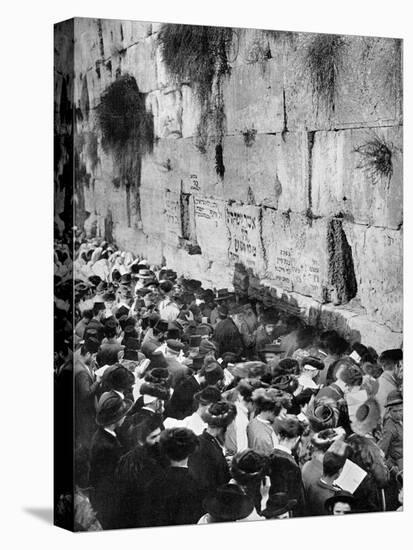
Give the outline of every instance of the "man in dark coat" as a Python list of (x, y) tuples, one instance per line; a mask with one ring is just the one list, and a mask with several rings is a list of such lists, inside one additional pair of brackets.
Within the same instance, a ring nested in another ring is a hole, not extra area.
[(230, 480), (230, 474), (227, 462), (224, 455), (223, 443), (227, 427), (234, 419), (236, 415), (236, 407), (231, 403), (224, 401), (220, 401), (210, 405), (204, 415), (204, 420), (207, 424), (207, 429), (198, 437), (199, 447), (190, 458), (188, 464), (191, 472), (195, 478), (202, 492), (204, 498), (214, 492), (216, 488), (226, 483)]
[(90, 482), (94, 489), (93, 496), (91, 502), (98, 515), (98, 519), (105, 530), (119, 527), (118, 516), (118, 509), (115, 497), (116, 493), (116, 487), (114, 476), (119, 459), (124, 454), (124, 450), (116, 434), (116, 428), (122, 424), (125, 415), (132, 405), (130, 401), (125, 400), (116, 393), (112, 391), (106, 393), (101, 396), (98, 406), (96, 421), (99, 427), (93, 436), (90, 452)]
[(194, 411), (196, 407), (194, 404), (194, 395), (201, 390), (201, 385), (205, 380), (203, 376), (200, 372), (203, 364), (203, 357), (194, 357), (192, 366), (189, 371), (189, 375), (182, 379), (176, 387), (170, 400), (166, 408), (165, 415), (172, 418), (181, 419), (191, 415)]
[(137, 442), (136, 446), (130, 451), (121, 457), (115, 475), (115, 479), (119, 500), (119, 528), (145, 527), (149, 522), (145, 504), (148, 497), (148, 486), (156, 477), (161, 475), (167, 465), (161, 457), (158, 443), (163, 421), (160, 416), (154, 415), (144, 419), (133, 428), (133, 437)]
[(92, 368), (93, 361), (99, 348), (99, 342), (93, 338), (88, 338), (75, 355), (74, 362), (74, 389), (75, 411), (75, 435), (77, 443), (89, 448), (91, 443), (91, 439), (97, 427), (95, 420), (96, 410), (95, 404), (96, 396), (100, 384), (100, 380), (96, 376)]
[(233, 320), (228, 315), (228, 308), (223, 305), (219, 305), (218, 308), (219, 320), (215, 328), (213, 341), (218, 345), (218, 353), (220, 357), (227, 352), (231, 352), (240, 358), (243, 354), (243, 343), (241, 335)]
[(279, 439), (279, 443), (272, 452), (269, 457), (269, 465), (270, 487), (269, 494), (270, 496), (277, 493), (286, 493), (289, 499), (297, 500), (297, 504), (294, 510), (294, 516), (305, 516), (304, 488), (302, 480), (301, 471), (292, 454), (298, 444), (304, 429), (297, 417), (293, 415), (285, 415), (285, 417), (277, 417), (274, 423), (274, 429)]
[(169, 460), (170, 464), (161, 475), (157, 476), (149, 485), (147, 491), (147, 501), (146, 508), (148, 516), (147, 525), (152, 526), (192, 524), (196, 524), (202, 514), (201, 504), (202, 496), (199, 485), (188, 467), (188, 459), (196, 449), (198, 443), (197, 438), (193, 432), (185, 428), (173, 428), (162, 432), (160, 439), (160, 450)]

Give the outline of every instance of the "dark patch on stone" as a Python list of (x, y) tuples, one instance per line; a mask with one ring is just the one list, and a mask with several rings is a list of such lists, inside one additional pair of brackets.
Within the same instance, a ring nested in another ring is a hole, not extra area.
[(257, 131), (256, 129), (249, 129), (243, 132), (244, 142), (247, 147), (251, 147), (254, 142), (256, 137)]
[(121, 41), (125, 40), (124, 39), (123, 26), (124, 25), (120, 24), (120, 31)]
[(347, 303), (357, 295), (357, 285), (352, 254), (352, 250), (347, 240), (346, 235), (342, 226), (343, 220), (339, 218), (334, 218), (329, 221), (327, 232), (328, 264), (328, 276), (329, 282), (335, 291), (337, 297), (334, 301), (337, 305)]
[(315, 135), (315, 131), (308, 131), (307, 134), (308, 159), (308, 187), (307, 191), (308, 201), (308, 207), (311, 208), (312, 206), (312, 153), (314, 145)]
[(216, 145), (215, 150), (215, 163), (216, 173), (220, 176), (221, 180), (224, 176), (225, 172), (225, 168), (223, 158), (223, 148), (221, 143), (220, 143)]
[(112, 73), (112, 63), (110, 59), (106, 64), (106, 68), (111, 75)]
[(100, 80), (101, 77), (100, 64), (98, 61), (95, 64), (95, 69), (97, 76)]
[(104, 238), (107, 242), (112, 243), (113, 243), (113, 222), (112, 213), (109, 209), (105, 218), (104, 227)]
[(101, 19), (99, 19), (97, 20), (98, 30), (99, 44), (100, 50), (100, 54), (103, 60), (104, 56), (104, 47), (103, 34), (102, 23)]

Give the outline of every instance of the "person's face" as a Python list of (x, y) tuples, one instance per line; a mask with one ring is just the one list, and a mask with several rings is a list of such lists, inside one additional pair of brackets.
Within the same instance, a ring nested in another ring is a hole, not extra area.
[(275, 328), (275, 324), (271, 324), (273, 323), (269, 324), (265, 324), (264, 327), (266, 334), (270, 336), (274, 333)]
[(400, 405), (396, 405), (391, 407), (390, 410), (390, 414), (392, 418), (396, 421), (401, 421), (403, 418), (403, 406), (401, 403)]
[(345, 502), (337, 502), (334, 504), (333, 511), (333, 515), (344, 515), (351, 512), (351, 507), (349, 503)]
[(161, 432), (161, 430), (162, 429), (158, 428), (152, 432), (146, 437), (145, 444), (146, 445), (150, 447), (154, 446), (157, 442), (158, 443)]
[[(278, 356), (274, 353), (267, 352), (264, 354), (265, 360), (265, 361), (267, 364), (270, 360), (272, 362), (276, 360)], [(278, 362), (277, 363), (278, 365)]]
[(318, 372), (316, 369), (307, 368), (305, 365), (303, 369), (303, 374), (304, 374), (312, 379), (314, 379), (316, 376)]

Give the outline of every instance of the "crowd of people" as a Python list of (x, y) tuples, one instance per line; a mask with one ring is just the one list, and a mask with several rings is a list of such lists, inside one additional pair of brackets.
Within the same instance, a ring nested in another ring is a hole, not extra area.
[[(403, 353), (401, 349), (380, 350), (380, 355), (365, 342), (350, 342), (335, 331), (308, 326), (300, 319), (223, 289), (204, 289), (199, 281), (185, 278), (165, 267), (150, 266), (146, 261), (97, 238), (88, 240), (78, 233), (73, 249), (63, 240), (55, 241), (55, 431), (63, 442), (57, 458), (62, 468), (70, 446), (75, 445), (74, 490), (57, 482), (57, 513), (63, 523), (73, 513), (75, 530), (91, 531), (105, 529), (331, 515), (401, 509), (403, 490)], [(74, 438), (68, 433), (74, 417)]]

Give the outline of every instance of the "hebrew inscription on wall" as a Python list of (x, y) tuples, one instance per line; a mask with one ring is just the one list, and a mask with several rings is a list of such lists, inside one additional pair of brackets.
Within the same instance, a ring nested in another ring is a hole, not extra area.
[(226, 212), (226, 224), (229, 235), (229, 258), (231, 262), (239, 262), (252, 269), (255, 273), (259, 273), (263, 268), (263, 254), (261, 240), (261, 225), (260, 208), (255, 206), (235, 205), (227, 205)]

